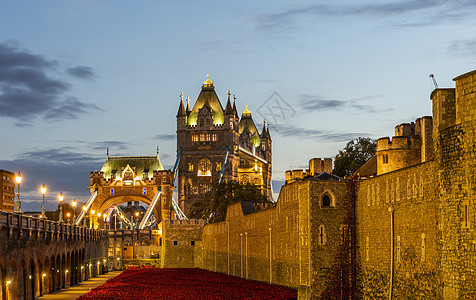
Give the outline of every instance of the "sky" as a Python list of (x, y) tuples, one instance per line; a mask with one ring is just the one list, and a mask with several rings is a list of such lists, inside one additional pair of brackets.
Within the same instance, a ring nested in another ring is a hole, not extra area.
[(258, 127), (267, 119), (273, 143), (273, 186), (276, 194), (283, 183), (285, 170), (305, 168), (312, 157), (334, 157), (350, 140), (360, 137), (376, 138), (393, 135), (395, 125), (431, 114), (430, 94), (434, 87), (429, 75), (434, 73), (439, 87), (454, 87), (453, 78), (476, 68), (476, 2), (467, 0), (439, 1), (204, 1), (140, 1), (106, 0), (101, 1), (17, 0), (3, 3), (0, 15), (0, 168), (22, 173), (22, 211), (40, 210), (41, 204), (40, 185), (47, 184), (46, 209), (55, 209), (59, 192), (63, 193), (67, 202), (73, 200), (86, 201), (89, 196), (89, 173), (102, 167), (108, 145), (111, 155), (156, 155), (156, 146), (160, 146), (160, 158), (165, 168), (172, 168), (176, 154), (176, 117), (181, 92), (195, 102), (207, 72), (224, 107), (228, 90), (235, 95), (238, 111), (242, 112), (247, 104)]

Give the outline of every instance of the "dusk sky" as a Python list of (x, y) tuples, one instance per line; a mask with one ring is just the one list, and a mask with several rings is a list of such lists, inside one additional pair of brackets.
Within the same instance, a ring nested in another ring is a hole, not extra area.
[[(349, 140), (359, 137), (376, 138), (393, 135), (395, 125), (431, 114), (430, 94), (434, 87), (428, 75), (434, 73), (440, 87), (453, 87), (452, 78), (476, 68), (476, 1), (455, 1), (221, 1), (29, 1), (17, 0), (3, 3), (0, 12), (1, 27), (0, 44), (0, 169), (23, 173), (22, 210), (39, 210), (41, 206), (40, 186), (44, 182), (48, 188), (46, 209), (56, 209), (58, 193), (63, 192), (68, 203), (73, 197), (84, 202), (89, 196), (89, 172), (100, 169), (106, 157), (106, 146), (110, 147), (110, 155), (155, 155), (158, 144), (164, 168), (172, 168), (176, 153), (176, 116), (181, 91), (195, 102), (207, 72), (224, 107), (228, 90), (235, 95), (240, 116), (247, 104), (259, 129), (264, 117), (271, 123), (269, 128), (273, 143), (273, 168), (274, 192), (278, 193), (287, 169), (305, 168), (309, 159), (315, 157), (333, 157)], [(276, 110), (279, 103), (284, 110)]]

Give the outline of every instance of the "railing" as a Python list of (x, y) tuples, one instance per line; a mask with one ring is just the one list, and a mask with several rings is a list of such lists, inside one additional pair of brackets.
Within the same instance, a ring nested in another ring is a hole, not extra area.
[(62, 223), (41, 218), (23, 215), (23, 214), (0, 211), (0, 227), (5, 227), (11, 229), (44, 231), (54, 233), (60, 233), (74, 236), (97, 237), (106, 237), (108, 233), (104, 230), (100, 230), (90, 229), (86, 227)]

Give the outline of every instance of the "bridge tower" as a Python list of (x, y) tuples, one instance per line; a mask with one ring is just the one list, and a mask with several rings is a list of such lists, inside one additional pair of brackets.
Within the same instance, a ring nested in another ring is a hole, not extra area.
[[(90, 189), (92, 197), (95, 197), (88, 208), (89, 213), (94, 210), (96, 213), (93, 218), (96, 226), (104, 224), (104, 212), (109, 217), (113, 208), (121, 204), (129, 202), (138, 201), (150, 205), (155, 197), (159, 197), (153, 210), (157, 224), (164, 219), (173, 219), (172, 213), (173, 177), (172, 171), (164, 169), (159, 159), (159, 153), (157, 149), (157, 156), (127, 156), (111, 157), (107, 155), (106, 161), (100, 171), (95, 171), (90, 173)], [(98, 218), (97, 213), (101, 213), (102, 217)]]
[(269, 198), (271, 191), (271, 141), (268, 128), (264, 126), (261, 134), (257, 131), (250, 112), (246, 109), (240, 121), (236, 108), (234, 94), (232, 100), (230, 92), (227, 93), (227, 102), (224, 110), (215, 90), (214, 85), (207, 74), (207, 79), (203, 82), (200, 93), (191, 109), (188, 97), (186, 107), (184, 106), (182, 93), (177, 114), (177, 151), (181, 150), (181, 158), (178, 170), (178, 195), (180, 208), (187, 214), (192, 203), (203, 199), (203, 195), (208, 191), (212, 183), (218, 179), (224, 166), (223, 179), (255, 183)]

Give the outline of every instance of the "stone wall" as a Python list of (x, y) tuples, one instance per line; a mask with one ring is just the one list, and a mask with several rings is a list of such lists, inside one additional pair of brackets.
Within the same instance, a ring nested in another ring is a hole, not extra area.
[(388, 296), (390, 285), (390, 279), (392, 260), (392, 213), (393, 215), (393, 230), (394, 252), (393, 261), (394, 266), (393, 293), (396, 299), (437, 299), (442, 297), (440, 264), (441, 256), (440, 234), (438, 227), (440, 222), (438, 211), (439, 205), (434, 183), (436, 179), (434, 162), (428, 162), (420, 165), (392, 172), (373, 178), (361, 181), (358, 186), (356, 206), (358, 258), (360, 270), (358, 280), (363, 298), (370, 299)]
[[(341, 233), (345, 218), (343, 211), (345, 192), (345, 182), (316, 180), (308, 178), (295, 181), (282, 187), (276, 206), (267, 210), (246, 214), (248, 210), (245, 203), (237, 203), (228, 207), (225, 221), (204, 226), (203, 235), (203, 263), (200, 267), (209, 270), (290, 287), (298, 289), (299, 298), (320, 298), (329, 286), (327, 282), (336, 278), (331, 276), (333, 266), (337, 265), (336, 259), (341, 243)], [(321, 202), (323, 195), (331, 196), (331, 207), (322, 207)]]
[(201, 248), (202, 233), (203, 227), (203, 220), (192, 220), (183, 221), (177, 220), (163, 220), (159, 225), (159, 229), (162, 233), (161, 255), (161, 266), (168, 268), (192, 268), (196, 266), (196, 261), (200, 259), (200, 251), (196, 250)]

